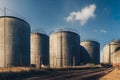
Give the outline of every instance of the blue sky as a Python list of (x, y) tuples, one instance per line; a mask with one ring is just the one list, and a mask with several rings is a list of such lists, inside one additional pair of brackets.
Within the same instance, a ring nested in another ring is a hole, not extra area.
[[(3, 14), (2, 9), (5, 7), (9, 9), (7, 12), (7, 14), (14, 15), (20, 17), (22, 16), (23, 17), (30, 23), (32, 29), (40, 29), (42, 28), (48, 35), (54, 30), (60, 27), (63, 28), (71, 28), (77, 30), (79, 33), (82, 41), (83, 40), (89, 39), (92, 40), (97, 40), (101, 45), (101, 49), (107, 43), (114, 39), (119, 39), (120, 37), (120, 0), (0, 0), (0, 14)], [(90, 14), (85, 14), (86, 11), (90, 12)], [(12, 12), (13, 10), (14, 12)]]

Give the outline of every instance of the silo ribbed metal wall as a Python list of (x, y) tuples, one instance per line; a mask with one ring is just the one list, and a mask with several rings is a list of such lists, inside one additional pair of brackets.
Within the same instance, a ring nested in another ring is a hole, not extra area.
[(102, 56), (103, 54), (102, 59), (102, 63), (106, 64), (110, 64), (110, 60), (109, 49), (109, 44), (108, 44), (104, 46), (103, 51), (103, 52)]
[(82, 50), (82, 57), (80, 57), (84, 59), (85, 60), (81, 60), (84, 61), (86, 63), (90, 63), (99, 64), (100, 62), (100, 44), (98, 42), (89, 40), (85, 40), (87, 41), (83, 41), (81, 42)]
[(77, 34), (73, 32), (69, 31), (58, 31), (60, 32), (56, 32), (50, 35), (50, 67), (55, 68), (67, 67), (68, 66), (79, 65), (80, 63), (80, 49), (79, 45), (80, 41), (80, 36)]
[(111, 54), (112, 58), (112, 65), (116, 67), (118, 67), (118, 64), (120, 67), (120, 50), (113, 52), (112, 56)]
[(28, 66), (30, 63), (30, 25), (25, 21), (19, 18), (14, 17), (10, 16), (1, 16), (0, 19), (0, 39), (1, 37), (0, 42), (0, 67), (18, 66), (22, 65), (24, 66)]
[(42, 64), (46, 66), (50, 65), (49, 64), (49, 37), (47, 35), (40, 33), (33, 33), (35, 32), (31, 33), (31, 64), (34, 64), (38, 67), (40, 67), (40, 63), (42, 66)]

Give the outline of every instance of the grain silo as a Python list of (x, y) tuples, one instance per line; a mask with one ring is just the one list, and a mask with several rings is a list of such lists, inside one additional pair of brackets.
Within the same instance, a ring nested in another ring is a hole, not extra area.
[(30, 63), (30, 25), (25, 21), (19, 18), (10, 16), (0, 16), (0, 39), (1, 37), (0, 42), (0, 67), (18, 66), (22, 65), (24, 66), (28, 66)]
[(120, 68), (120, 50), (113, 52), (112, 56), (111, 54), (112, 58), (112, 64), (114, 67), (118, 67), (119, 66)]
[(50, 67), (53, 68), (59, 68), (71, 66), (76, 66), (80, 64), (80, 49), (79, 45), (80, 41), (80, 36), (76, 33), (72, 31), (60, 30), (62, 31), (59, 31), (55, 32), (50, 35)]
[(41, 65), (48, 66), (49, 64), (49, 37), (45, 34), (37, 32), (32, 32), (31, 35), (31, 64), (37, 65), (35, 66), (39, 68)]
[(86, 41), (82, 41), (80, 44), (82, 48), (80, 49), (82, 49), (82, 53), (81, 58), (83, 59), (80, 59), (86, 63), (90, 63), (99, 64), (100, 62), (100, 44), (98, 42), (90, 40), (84, 40)]
[(88, 52), (85, 47), (84, 47), (80, 45), (81, 49), (80, 47), (81, 51), (80, 49), (81, 52), (80, 57), (81, 55), (80, 61), (81, 59), (81, 64), (93, 63), (92, 62), (92, 60), (89, 54), (88, 53)]
[(110, 55), (114, 54), (112, 53), (118, 50), (120, 50), (120, 40), (115, 40), (113, 41), (112, 41), (104, 46), (103, 51), (103, 59), (102, 63), (105, 64), (112, 64), (112, 56)]

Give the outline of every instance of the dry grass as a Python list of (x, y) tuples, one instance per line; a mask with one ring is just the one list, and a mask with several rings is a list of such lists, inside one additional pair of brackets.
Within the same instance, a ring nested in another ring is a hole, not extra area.
[(87, 65), (77, 66), (70, 66), (58, 67), (51, 67), (51, 69), (65, 69), (69, 68), (74, 69), (78, 69), (82, 68), (80, 69), (85, 68), (101, 68), (103, 66), (99, 65), (85, 64)]
[(23, 72), (23, 71), (27, 72), (33, 69), (29, 68), (30, 67), (12, 67), (10, 68), (0, 68), (0, 73), (3, 72)]
[(35, 75), (42, 74), (40, 75), (47, 74), (49, 73), (46, 71), (35, 68), (27, 67), (12, 67), (10, 68), (0, 68), (0, 80), (9, 80), (7, 79), (12, 80), (22, 80), (24, 78), (28, 77), (32, 75)]

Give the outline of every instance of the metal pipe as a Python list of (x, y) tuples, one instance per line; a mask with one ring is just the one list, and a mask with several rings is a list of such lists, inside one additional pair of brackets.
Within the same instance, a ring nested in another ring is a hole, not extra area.
[[(6, 18), (4, 18), (4, 66), (7, 67), (6, 64)], [(4, 16), (6, 16), (6, 8), (4, 8)]]

